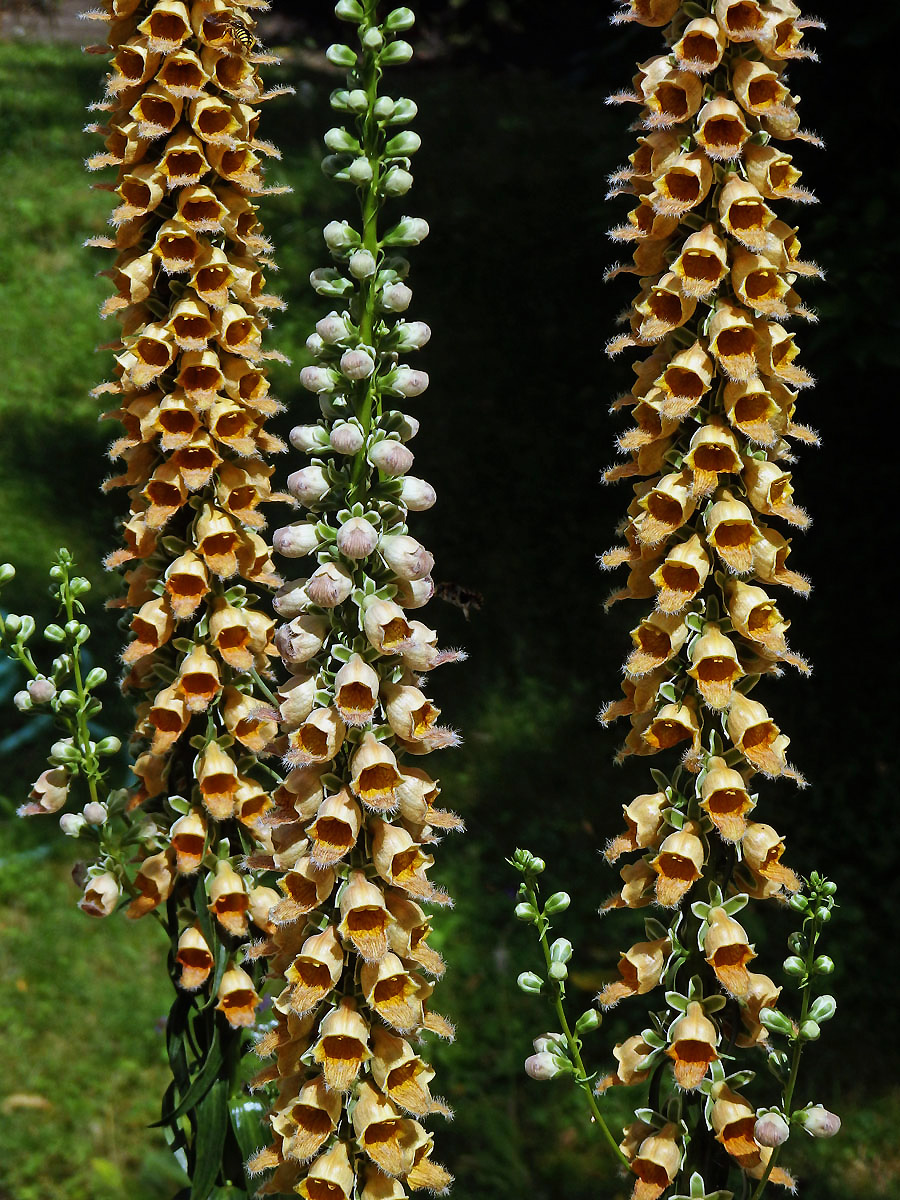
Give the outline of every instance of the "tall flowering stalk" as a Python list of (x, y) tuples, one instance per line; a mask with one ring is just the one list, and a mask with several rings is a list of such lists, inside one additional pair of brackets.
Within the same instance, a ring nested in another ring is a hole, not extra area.
[[(815, 873), (804, 881), (783, 861), (784, 839), (757, 811), (756, 777), (805, 783), (787, 758), (788, 737), (751, 691), (762, 678), (809, 667), (784, 640), (788, 625), (771, 590), (809, 591), (808, 581), (785, 565), (791, 545), (781, 528), (809, 524), (791, 491), (792, 441), (817, 441), (793, 416), (798, 390), (812, 383), (786, 324), (811, 316), (793, 285), (819, 271), (801, 259), (796, 229), (778, 214), (784, 204), (811, 201), (785, 143), (818, 140), (803, 130), (785, 75), (791, 61), (812, 56), (801, 44), (805, 22), (791, 0), (710, 0), (709, 4), (661, 0), (633, 0), (618, 18), (664, 28), (665, 52), (640, 64), (630, 90), (611, 99), (640, 105), (638, 149), (613, 177), (613, 194), (631, 194), (635, 206), (611, 237), (635, 245), (633, 263), (610, 272), (636, 274), (642, 284), (609, 353), (632, 347), (651, 353), (635, 366), (636, 384), (613, 408), (630, 410), (634, 424), (617, 440), (626, 460), (606, 472), (605, 480), (636, 479), (624, 529), (625, 544), (603, 555), (604, 566), (629, 565), (628, 583), (609, 597), (653, 602), (633, 631), (621, 699), (605, 707), (600, 719), (627, 718), (631, 726), (618, 758), (670, 753), (670, 767), (652, 770), (653, 788), (624, 806), (626, 829), (606, 846), (610, 864), (628, 855), (619, 887), (600, 910), (658, 908), (645, 922), (645, 939), (622, 952), (617, 977), (597, 997), (600, 1010), (642, 996), (659, 997), (643, 1027), (614, 1049), (615, 1069), (597, 1079), (584, 1071), (580, 1035), (599, 1023), (599, 1010), (589, 1010), (571, 1030), (561, 1009), (571, 945), (547, 940), (550, 916), (569, 902), (560, 892), (541, 905), (537, 878), (544, 864), (522, 851), (513, 860), (523, 876), (518, 917), (536, 927), (547, 956), (547, 977), (525, 973), (522, 987), (550, 994), (563, 1028), (541, 1040), (527, 1068), (538, 1078), (573, 1072), (603, 1129), (602, 1095), (612, 1087), (647, 1084), (649, 1097), (617, 1150), (635, 1177), (633, 1199), (761, 1196), (768, 1182), (794, 1186), (777, 1159), (792, 1126), (822, 1137), (836, 1132), (839, 1120), (818, 1106), (794, 1106), (800, 1053), (835, 1010), (831, 996), (814, 997), (813, 981), (833, 969), (817, 945), (833, 904), (834, 885)], [(778, 1008), (782, 987), (750, 965), (758, 958), (748, 929), (774, 904), (803, 915), (782, 970), (800, 992), (795, 1018)], [(774, 1078), (767, 1089), (753, 1074), (764, 1065)]]
[(115, 193), (114, 234), (88, 242), (117, 252), (108, 274), (116, 290), (101, 310), (122, 326), (112, 342), (114, 378), (94, 391), (116, 397), (112, 416), (125, 427), (109, 453), (123, 468), (104, 487), (127, 489), (121, 547), (108, 556), (107, 567), (123, 570), (122, 627), (128, 631), (122, 688), (134, 701), (136, 720), (129, 747), (137, 786), (111, 791), (100, 759), (118, 750), (116, 739), (94, 741), (90, 727), (100, 708), (90, 691), (104, 683), (106, 671), (81, 669), (80, 648), (89, 634), (78, 597), (89, 588), (63, 551), (52, 573), (66, 621), (44, 631), (62, 652), (42, 675), (25, 643), (34, 630), (23, 617), (5, 623), (4, 647), (33, 677), (17, 700), (22, 711), (52, 706), (68, 736), (58, 742), (23, 814), (58, 811), (77, 780), (83, 812), (62, 815), (64, 832), (92, 839), (94, 863), (84, 870), (83, 911), (97, 917), (109, 915), (127, 893), (127, 917), (158, 916), (171, 939), (170, 968), (178, 990), (166, 1027), (172, 1076), (160, 1123), (191, 1181), (190, 1196), (247, 1194), (242, 1162), (260, 1145), (263, 1104), (246, 1092), (242, 1059), (260, 1000), (261, 970), (241, 960), (252, 931), (271, 933), (270, 910), (279, 897), (262, 874), (246, 868), (246, 856), (272, 847), (261, 821), (276, 774), (259, 759), (278, 734), (277, 722), (262, 709), (275, 699), (270, 687), (274, 624), (253, 589), (274, 590), (279, 584), (258, 506), (272, 499), (268, 456), (286, 447), (265, 428), (266, 418), (281, 407), (269, 394), (263, 343), (268, 311), (281, 303), (265, 291), (264, 269), (273, 265), (253, 200), (265, 193), (261, 158), (278, 152), (257, 136), (259, 104), (280, 92), (264, 90), (256, 68), (267, 60), (254, 35), (254, 12), (268, 7), (263, 0), (109, 0), (103, 10), (84, 15), (108, 23), (108, 43), (88, 49), (112, 55), (101, 111), (105, 149), (88, 159), (90, 169), (116, 168), (115, 182), (95, 185)]
[(294, 428), (290, 440), (310, 461), (288, 477), (288, 489), (307, 513), (275, 533), (275, 545), (283, 557), (312, 561), (307, 574), (283, 584), (274, 605), (286, 622), (276, 633), (275, 642), (291, 675), (278, 690), (280, 722), (287, 736), (286, 760), (291, 769), (266, 819), (274, 849), (252, 862), (279, 870), (282, 899), (270, 913), (275, 930), (252, 950), (283, 983), (275, 1002), (275, 1026), (258, 1042), (257, 1054), (274, 1057), (256, 1082), (277, 1082), (271, 1144), (249, 1164), (254, 1172), (274, 1168), (261, 1193), (296, 1192), (309, 1200), (398, 1200), (409, 1189), (446, 1190), (451, 1176), (432, 1159), (433, 1138), (420, 1121), (448, 1110), (428, 1089), (433, 1075), (418, 1040), (425, 1030), (450, 1038), (451, 1025), (429, 1006), (433, 982), (445, 965), (428, 941), (430, 919), (422, 905), (447, 905), (450, 897), (427, 877), (440, 831), (461, 828), (459, 818), (435, 806), (440, 785), (417, 764), (419, 757), (459, 741), (453, 732), (438, 725), (439, 710), (426, 695), (423, 675), (461, 653), (436, 649), (436, 633), (410, 614), (431, 599), (433, 557), (407, 530), (408, 512), (429, 509), (436, 499), (430, 484), (409, 474), (418, 420), (392, 408), (393, 398), (414, 399), (427, 389), (428, 377), (402, 361), (431, 337), (426, 324), (402, 318), (411, 301), (407, 262), (396, 250), (420, 243), (429, 227), (418, 217), (383, 220), (382, 211), (411, 188), (410, 160), (421, 141), (407, 126), (417, 112), (413, 101), (378, 94), (384, 69), (410, 60), (412, 48), (400, 35), (415, 22), (409, 8), (393, 9), (379, 24), (377, 0), (340, 0), (335, 14), (355, 27), (359, 48), (333, 44), (326, 53), (331, 63), (348, 69), (347, 86), (332, 93), (331, 105), (345, 123), (327, 132), (326, 174), (355, 188), (359, 221), (331, 221), (323, 232), (335, 266), (312, 272), (314, 290), (338, 305), (320, 320), (307, 345), (317, 363), (303, 368), (300, 381), (318, 397), (322, 420)]

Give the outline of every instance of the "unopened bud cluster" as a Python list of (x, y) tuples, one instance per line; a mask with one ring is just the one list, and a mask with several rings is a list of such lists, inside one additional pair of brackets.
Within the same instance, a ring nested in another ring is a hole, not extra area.
[(408, 191), (418, 136), (406, 127), (417, 111), (412, 101), (378, 94), (384, 68), (407, 61), (413, 50), (400, 35), (413, 24), (413, 13), (398, 7), (378, 23), (375, 0), (340, 0), (335, 13), (355, 28), (358, 46), (331, 45), (328, 60), (349, 70), (347, 85), (330, 98), (342, 124), (326, 133), (325, 173), (354, 187), (360, 204), (360, 223), (332, 220), (323, 231), (334, 265), (312, 272), (311, 286), (332, 305), (306, 344), (315, 362), (301, 371), (301, 383), (317, 396), (321, 420), (294, 428), (290, 441), (307, 459), (286, 482), (303, 515), (274, 534), (276, 551), (301, 569), (274, 597), (281, 623), (274, 642), (291, 675), (277, 690), (288, 774), (266, 819), (273, 850), (252, 860), (280, 872), (281, 899), (270, 914), (275, 929), (254, 951), (285, 984), (274, 1002), (275, 1026), (256, 1046), (260, 1057), (274, 1056), (257, 1081), (277, 1083), (270, 1145), (249, 1163), (255, 1173), (275, 1168), (260, 1192), (351, 1200), (398, 1200), (413, 1189), (445, 1190), (451, 1176), (431, 1158), (434, 1138), (421, 1122), (431, 1114), (449, 1111), (428, 1089), (434, 1073), (422, 1056), (422, 1031), (452, 1037), (452, 1026), (429, 1005), (434, 979), (444, 973), (443, 959), (429, 944), (430, 917), (423, 906), (450, 900), (428, 877), (440, 832), (462, 828), (458, 817), (436, 806), (441, 787), (428, 771), (409, 762), (458, 742), (457, 734), (441, 726), (423, 675), (461, 654), (437, 649), (437, 633), (412, 615), (433, 596), (432, 554), (407, 531), (407, 513), (429, 508), (436, 498), (430, 485), (411, 474), (418, 420), (392, 407), (425, 391), (429, 377), (404, 361), (431, 336), (426, 324), (402, 318), (412, 299), (402, 248), (420, 243), (428, 231), (425, 221), (405, 216), (383, 231), (378, 224), (383, 205)]

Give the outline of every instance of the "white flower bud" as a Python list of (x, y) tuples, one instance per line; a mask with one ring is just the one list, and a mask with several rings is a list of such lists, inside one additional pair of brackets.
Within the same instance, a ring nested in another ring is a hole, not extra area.
[(412, 465), (414, 457), (411, 451), (400, 442), (389, 439), (385, 439), (374, 444), (368, 451), (368, 461), (375, 467), (391, 477), (396, 477), (406, 474)]
[(386, 388), (407, 398), (412, 398), (421, 395), (427, 388), (429, 384), (429, 377), (426, 372), (412, 369), (406, 366), (398, 366), (385, 379)]
[(789, 1125), (779, 1113), (770, 1111), (761, 1114), (755, 1122), (753, 1137), (760, 1145), (773, 1148), (782, 1144), (787, 1141), (790, 1133)]
[(330, 443), (333, 450), (343, 455), (353, 455), (359, 452), (365, 443), (365, 437), (361, 429), (358, 425), (349, 422), (337, 424), (333, 427), (330, 437)]
[(348, 168), (348, 177), (355, 185), (363, 185), (371, 182), (374, 172), (370, 161), (367, 157), (362, 156), (355, 158)]
[(414, 609), (422, 607), (430, 601), (434, 594), (434, 581), (429, 574), (417, 580), (398, 580), (394, 600), (404, 609)]
[(434, 557), (418, 541), (407, 535), (394, 535), (383, 538), (379, 548), (385, 562), (399, 578), (406, 580), (417, 580), (423, 578), (429, 574), (434, 565)]
[(411, 173), (402, 168), (396, 166), (389, 169), (382, 181), (382, 191), (387, 196), (396, 198), (408, 193), (414, 181)]
[(303, 368), (300, 373), (300, 381), (303, 387), (310, 391), (317, 393), (332, 391), (340, 384), (340, 375), (333, 369), (311, 365)]
[(92, 802), (86, 804), (83, 811), (83, 816), (86, 822), (91, 825), (102, 825), (106, 821), (108, 813), (106, 805), (100, 802)]
[(551, 1052), (557, 1049), (559, 1045), (564, 1043), (565, 1039), (561, 1033), (549, 1032), (534, 1039), (533, 1040), (533, 1048), (536, 1053)]
[(315, 604), (324, 608), (334, 608), (348, 598), (353, 588), (353, 579), (349, 572), (339, 564), (331, 562), (319, 567), (309, 579), (306, 590), (310, 600)]
[(359, 236), (352, 228), (347, 221), (331, 221), (323, 228), (323, 237), (329, 249), (333, 251), (345, 250), (359, 243)]
[(306, 590), (307, 578), (300, 578), (287, 581), (277, 590), (272, 600), (272, 605), (276, 613), (288, 621), (306, 611), (309, 603), (309, 598)]
[(350, 258), (349, 263), (349, 270), (354, 277), (361, 280), (371, 277), (375, 273), (376, 267), (375, 257), (369, 251), (364, 249), (356, 251)]
[(15, 693), (13, 697), (13, 703), (17, 710), (21, 712), (26, 712), (32, 709), (32, 699), (28, 690), (23, 689)]
[(412, 299), (412, 290), (405, 284), (398, 282), (385, 286), (382, 293), (382, 305), (387, 311), (400, 312), (407, 310)]
[(335, 344), (349, 337), (350, 331), (345, 319), (333, 311), (325, 317), (319, 320), (316, 325), (316, 331), (324, 343)]
[(436, 501), (436, 494), (434, 488), (427, 481), (411, 476), (405, 476), (402, 482), (400, 497), (404, 505), (411, 511), (425, 511), (431, 508)]
[(297, 499), (308, 506), (316, 503), (329, 493), (330, 486), (323, 470), (320, 466), (313, 465), (292, 473), (288, 476), (287, 485), (289, 492)]
[(429, 235), (429, 224), (423, 219), (404, 216), (394, 229), (389, 232), (385, 239), (386, 244), (409, 246), (417, 245)]
[(796, 1113), (794, 1118), (812, 1137), (825, 1138), (835, 1136), (841, 1128), (841, 1118), (820, 1105), (816, 1105)]
[(416, 418), (408, 414), (396, 413), (400, 420), (400, 424), (396, 431), (401, 441), (406, 442), (410, 441), (418, 434), (420, 427), (420, 421)]
[(349, 558), (356, 559), (364, 559), (373, 552), (378, 544), (378, 532), (372, 524), (363, 518), (356, 517), (348, 519), (339, 529), (337, 535), (337, 544), (342, 554)]
[(273, 536), (273, 547), (282, 557), (297, 558), (313, 553), (318, 546), (320, 541), (314, 523), (301, 521), (275, 529)]
[(60, 830), (67, 836), (72, 837), (77, 837), (88, 822), (82, 813), (78, 813), (66, 812), (61, 815), (59, 819)]
[(27, 690), (34, 704), (41, 704), (49, 702), (56, 694), (56, 685), (49, 679), (40, 677), (29, 681), (27, 685)]
[(431, 329), (425, 322), (414, 321), (412, 322), (399, 322), (394, 329), (398, 335), (397, 350), (402, 351), (423, 348), (429, 341), (431, 337)]
[(554, 1056), (548, 1052), (542, 1051), (531, 1056), (525, 1060), (525, 1070), (530, 1078), (540, 1081), (545, 1081), (551, 1079), (560, 1074), (560, 1069)]
[(373, 359), (365, 350), (346, 350), (340, 359), (340, 368), (343, 375), (353, 381), (359, 381), (367, 379), (372, 375), (375, 369), (375, 363)]
[(299, 425), (291, 429), (289, 436), (292, 446), (299, 451), (309, 453), (322, 448), (328, 444), (328, 432), (321, 425), (315, 424), (313, 425)]

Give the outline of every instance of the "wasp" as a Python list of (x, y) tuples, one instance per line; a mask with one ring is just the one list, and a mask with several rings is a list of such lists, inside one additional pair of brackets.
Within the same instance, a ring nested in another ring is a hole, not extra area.
[(242, 20), (242, 19), (236, 16), (231, 16), (227, 22), (227, 27), (231, 35), (233, 42), (238, 43), (249, 53), (253, 51), (256, 45), (258, 40), (255, 35)]
[(454, 582), (443, 582), (436, 585), (435, 592), (436, 597), (459, 608), (462, 612), (465, 619), (469, 619), (471, 610), (479, 611), (483, 604), (483, 596), (476, 591)]

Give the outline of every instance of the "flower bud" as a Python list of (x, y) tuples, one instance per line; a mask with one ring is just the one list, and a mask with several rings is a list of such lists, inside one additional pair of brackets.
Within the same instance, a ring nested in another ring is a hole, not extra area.
[(348, 177), (352, 183), (359, 186), (371, 182), (374, 175), (373, 167), (369, 159), (363, 156), (359, 156), (352, 162), (347, 170)]
[(412, 290), (404, 283), (399, 282), (386, 285), (382, 292), (381, 301), (384, 310), (395, 312), (401, 312), (407, 309), (412, 299)]
[(322, 448), (328, 445), (328, 432), (320, 425), (314, 424), (312, 425), (299, 425), (291, 429), (289, 436), (292, 446), (299, 451), (309, 453)]
[(375, 273), (376, 267), (375, 259), (370, 251), (363, 249), (355, 252), (349, 259), (349, 270), (354, 277), (360, 280), (369, 278)]
[(534, 923), (537, 916), (537, 911), (531, 903), (525, 902), (517, 904), (514, 911), (515, 918), (525, 923)]
[(544, 908), (545, 913), (549, 915), (566, 910), (570, 904), (570, 897), (568, 893), (561, 891), (551, 895), (546, 902)]
[(103, 803), (92, 801), (85, 805), (83, 812), (84, 820), (91, 825), (102, 825), (106, 821), (108, 813), (107, 807)]
[(13, 697), (13, 701), (14, 705), (19, 712), (26, 712), (31, 710), (32, 706), (32, 699), (28, 691), (23, 689), (15, 693)]
[(276, 613), (283, 618), (288, 620), (298, 616), (306, 610), (310, 599), (306, 590), (307, 579), (300, 578), (287, 581), (276, 592), (272, 602), (273, 607)]
[(56, 685), (49, 679), (41, 677), (28, 681), (27, 688), (31, 701), (35, 704), (41, 704), (46, 703), (52, 700), (56, 694)]
[(398, 366), (384, 378), (385, 389), (406, 398), (413, 398), (423, 394), (429, 384), (429, 377), (426, 372), (412, 369), (405, 366)]
[(560, 982), (566, 979), (568, 975), (568, 969), (564, 963), (559, 961), (553, 961), (550, 965), (548, 972), (549, 977), (555, 981)]
[(327, 618), (319, 615), (303, 614), (297, 616), (287, 624), (280, 626), (274, 636), (275, 645), (282, 659), (289, 664), (298, 664), (307, 661), (321, 649), (330, 626)]
[(761, 1113), (755, 1123), (753, 1137), (760, 1145), (773, 1148), (782, 1144), (788, 1140), (790, 1132), (789, 1125), (781, 1114), (773, 1111)]
[(333, 391), (340, 383), (340, 375), (333, 369), (311, 365), (303, 368), (300, 373), (300, 381), (303, 387), (312, 392), (320, 393)]
[[(388, 157), (406, 157), (416, 152), (421, 147), (421, 139), (418, 134), (411, 130), (404, 130), (389, 140), (385, 147), (385, 152)], [(405, 43), (394, 43), (394, 46), (405, 45)]]
[(384, 439), (371, 446), (367, 456), (370, 463), (385, 474), (391, 477), (398, 477), (406, 474), (414, 462), (414, 456), (410, 450), (400, 442), (392, 439)]
[(411, 173), (400, 167), (395, 166), (389, 169), (381, 181), (382, 190), (385, 196), (395, 198), (406, 194), (410, 189), (413, 183), (413, 177)]
[(273, 536), (273, 547), (282, 557), (297, 558), (313, 553), (319, 544), (320, 540), (316, 530), (316, 525), (310, 522), (302, 521), (275, 529)]
[(394, 535), (382, 538), (379, 548), (384, 561), (400, 579), (413, 581), (421, 579), (429, 574), (434, 565), (434, 558), (418, 541), (407, 535)]
[(359, 244), (359, 235), (352, 228), (347, 221), (334, 221), (328, 223), (323, 230), (323, 237), (329, 249), (333, 251), (342, 251)]
[(350, 330), (346, 320), (333, 311), (316, 323), (316, 331), (325, 344), (336, 344), (350, 336)]
[(370, 522), (361, 517), (354, 517), (345, 522), (339, 529), (337, 535), (337, 545), (342, 554), (353, 559), (362, 559), (368, 557), (375, 549), (378, 544), (378, 532)]
[(525, 1072), (533, 1079), (540, 1081), (545, 1081), (553, 1078), (561, 1073), (557, 1060), (553, 1055), (546, 1051), (542, 1051), (531, 1056), (525, 1060)]
[(398, 336), (397, 347), (398, 351), (421, 349), (428, 343), (431, 337), (431, 329), (425, 322), (415, 321), (413, 322), (399, 322), (395, 328)]
[(345, 377), (353, 381), (359, 381), (367, 379), (372, 375), (375, 369), (375, 363), (372, 357), (364, 350), (346, 350), (342, 356), (340, 362), (340, 370)]
[[(326, 146), (336, 154), (345, 153), (355, 153), (359, 147), (358, 141), (343, 128), (333, 127), (326, 132), (323, 139)], [(337, 226), (337, 232), (333, 236), (340, 238), (341, 225), (337, 222), (332, 222), (326, 228), (325, 233), (326, 241), (328, 241), (329, 233), (333, 226)]]
[(61, 815), (59, 819), (60, 830), (67, 836), (72, 837), (78, 837), (87, 822), (83, 814), (79, 813), (66, 812)]
[(350, 422), (335, 424), (331, 432), (330, 443), (333, 450), (343, 455), (353, 455), (359, 452), (365, 443), (365, 436), (359, 426)]
[(436, 493), (431, 484), (424, 480), (410, 476), (405, 476), (402, 481), (400, 496), (402, 503), (411, 511), (425, 511), (431, 508), (436, 501)]
[(544, 982), (533, 972), (528, 971), (520, 974), (517, 978), (517, 985), (522, 991), (536, 994), (540, 992)]
[(829, 956), (821, 955), (816, 958), (812, 966), (813, 973), (826, 975), (831, 974), (834, 970), (834, 962)]
[(399, 579), (396, 584), (395, 601), (404, 609), (414, 609), (422, 607), (428, 603), (434, 594), (435, 588), (433, 579), (429, 574), (418, 580), (409, 580)]
[(310, 578), (306, 586), (307, 594), (313, 603), (324, 608), (334, 608), (348, 598), (353, 588), (353, 578), (347, 570), (336, 563), (326, 563), (318, 568)]
[(836, 1136), (841, 1127), (841, 1119), (835, 1114), (821, 1106), (817, 1105), (803, 1110), (795, 1114), (793, 1119), (813, 1137), (823, 1138)]
[(305, 344), (308, 351), (313, 355), (317, 357), (324, 351), (324, 343), (321, 338), (316, 332), (308, 336)]
[(121, 741), (113, 735), (109, 735), (98, 742), (95, 748), (98, 755), (104, 756), (117, 754), (121, 748)]
[(420, 218), (403, 217), (395, 227), (387, 233), (383, 240), (385, 245), (410, 246), (417, 245), (428, 236), (429, 228), (427, 221)]
[(292, 473), (288, 476), (287, 485), (289, 492), (303, 504), (310, 506), (322, 500), (329, 493), (330, 485), (324, 471), (320, 466), (312, 465)]

